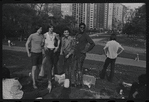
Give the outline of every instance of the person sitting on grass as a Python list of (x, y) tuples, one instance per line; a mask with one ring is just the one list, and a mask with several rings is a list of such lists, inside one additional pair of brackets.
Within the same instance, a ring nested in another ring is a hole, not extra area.
[(128, 98), (135, 99), (146, 99), (146, 74), (142, 74), (138, 77), (138, 81), (140, 82), (134, 82), (131, 87), (130, 91), (129, 96)]
[(22, 86), (19, 81), (15, 78), (11, 78), (10, 76), (10, 72), (8, 68), (4, 67), (2, 69), (2, 89), (3, 89), (2, 91), (3, 99), (33, 99), (44, 96), (50, 92), (51, 90), (51, 88), (49, 88), (42, 90), (38, 91), (40, 90), (36, 90), (31, 92), (23, 92), (25, 91), (21, 90)]

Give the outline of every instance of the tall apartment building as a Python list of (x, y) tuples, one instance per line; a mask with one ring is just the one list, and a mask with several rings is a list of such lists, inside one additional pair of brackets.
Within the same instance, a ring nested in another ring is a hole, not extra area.
[(96, 25), (97, 29), (104, 29), (104, 7), (105, 9), (104, 5), (105, 7), (104, 3), (97, 3), (97, 21)]
[(72, 15), (76, 18), (77, 22), (77, 26), (76, 24), (77, 28), (81, 22), (85, 23), (87, 26), (87, 12), (88, 14), (87, 9), (87, 4), (85, 3), (73, 3), (72, 6)]
[(61, 3), (61, 9), (63, 17), (65, 17), (67, 15), (72, 16), (72, 4), (70, 3)]
[(114, 3), (113, 7), (114, 5), (113, 10), (113, 23), (112, 21), (113, 25), (113, 28), (116, 29), (121, 29), (122, 28), (123, 18), (122, 19), (123, 13), (123, 5), (119, 3)]
[(128, 8), (127, 7), (123, 5), (123, 10), (122, 19), (123, 25), (125, 22), (125, 16), (126, 18)]
[(90, 3), (89, 6), (90, 4), (90, 9), (89, 16), (90, 14), (89, 24), (89, 28), (92, 29), (94, 28), (94, 3)]
[(108, 17), (108, 3), (104, 3), (104, 29), (107, 29)]
[(107, 16), (107, 25), (106, 29), (111, 30), (112, 30), (112, 23), (113, 11), (113, 3), (108, 3), (107, 13), (108, 11)]

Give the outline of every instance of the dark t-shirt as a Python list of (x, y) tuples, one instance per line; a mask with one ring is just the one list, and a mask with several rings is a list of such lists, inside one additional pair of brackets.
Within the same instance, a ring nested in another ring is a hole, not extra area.
[(77, 34), (76, 37), (76, 46), (75, 50), (78, 52), (82, 52), (80, 51), (85, 50), (87, 44), (90, 43), (90, 44), (94, 43), (92, 39), (85, 33), (81, 34)]

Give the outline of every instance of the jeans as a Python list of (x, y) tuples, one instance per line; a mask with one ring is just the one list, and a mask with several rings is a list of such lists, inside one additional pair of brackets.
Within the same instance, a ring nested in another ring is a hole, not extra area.
[(85, 53), (82, 53), (78, 55), (80, 56), (76, 58), (76, 74), (75, 72), (76, 76), (75, 74), (76, 78), (76, 83), (79, 84), (83, 84), (83, 67), (82, 69), (83, 65), (86, 55)]
[(49, 81), (51, 81), (52, 77), (52, 69), (54, 65), (55, 63), (56, 65), (56, 59), (55, 61), (56, 56), (55, 58), (54, 48), (53, 50), (49, 49), (46, 49), (45, 52), (46, 57), (47, 61), (48, 69), (47, 67), (48, 71), (47, 76)]
[(71, 55), (67, 58), (66, 59), (64, 54), (63, 56), (64, 58), (64, 62), (63, 66), (65, 73), (66, 77), (64, 78), (69, 79), (70, 79), (71, 70), (71, 66), (72, 62), (71, 64), (72, 60), (72, 55)]
[(100, 78), (103, 79), (105, 78), (107, 68), (109, 65), (110, 63), (111, 65), (111, 70), (110, 74), (108, 78), (111, 82), (114, 76), (114, 72), (115, 64), (116, 59), (114, 59), (106, 58), (103, 68), (101, 72)]
[(45, 89), (40, 91), (38, 90), (31, 92), (24, 92), (22, 99), (34, 99), (40, 97), (42, 97), (50, 92), (49, 91), (48, 89)]
[(57, 64), (59, 59), (60, 53), (61, 52), (55, 52), (54, 59), (54, 74), (58, 74), (58, 68)]

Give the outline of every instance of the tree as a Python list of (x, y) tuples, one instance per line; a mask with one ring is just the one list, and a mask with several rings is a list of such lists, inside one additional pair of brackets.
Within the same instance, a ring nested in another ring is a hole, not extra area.
[(144, 36), (145, 39), (146, 35), (146, 5), (141, 6), (140, 8), (136, 9), (136, 13), (134, 18), (130, 21), (124, 25), (123, 29), (123, 33), (125, 33), (129, 35), (127, 36), (131, 35), (136, 36)]

